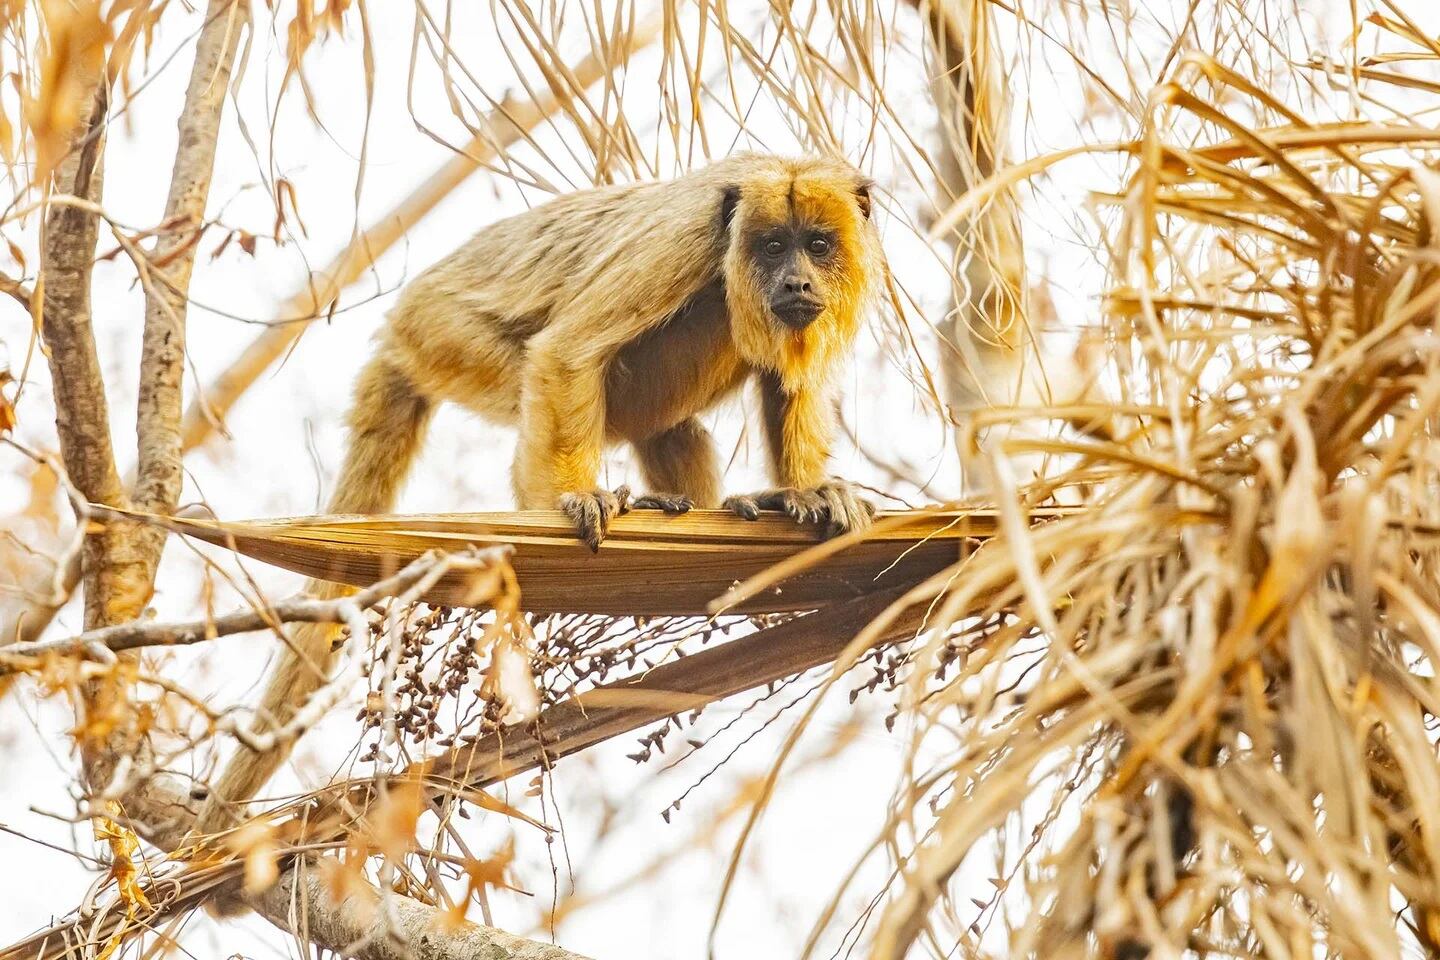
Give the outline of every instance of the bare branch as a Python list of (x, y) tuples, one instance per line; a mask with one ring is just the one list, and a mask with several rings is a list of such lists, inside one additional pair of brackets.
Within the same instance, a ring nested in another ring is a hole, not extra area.
[[(177, 505), (182, 485), (180, 432), (188, 292), (197, 248), (197, 232), (203, 229), (222, 116), (238, 40), (248, 20), (247, 0), (211, 0), (199, 39), (185, 100), (178, 122), (179, 141), (164, 216), (153, 254), (153, 269), (163, 272), (163, 283), (146, 284), (146, 308), (137, 409), (138, 467), (132, 501), (142, 511), (167, 514)], [(140, 573), (148, 585), (153, 579), (167, 532), (160, 527), (146, 526), (137, 531), (144, 568)]]
[(448, 920), (442, 910), (393, 893), (383, 897), (367, 884), (338, 902), (313, 868), (286, 871), (275, 884), (249, 902), (256, 911), (278, 926), (305, 930), (311, 942), (356, 960), (473, 960), (480, 957), (498, 960), (582, 960), (586, 958), (551, 944), (527, 940), (493, 928), (468, 922)]
[[(178, 501), (181, 485), (180, 436), (186, 300), (195, 254), (194, 232), (202, 227), (213, 169), (218, 130), (248, 0), (212, 0), (196, 48), (196, 57), (179, 122), (179, 144), (155, 262), (166, 264), (163, 282), (145, 285), (147, 308), (137, 412), (139, 459), (135, 500), (147, 512), (170, 512)], [(91, 502), (123, 508), (131, 504), (115, 466), (110, 440), (108, 407), (90, 328), (90, 276), (99, 225), (92, 206), (50, 204), (39, 287), (44, 299), (44, 336), (49, 350), (62, 452), (74, 482)], [(138, 612), (148, 599), (165, 532), (137, 526), (117, 526), (95, 548), (108, 558), (106, 565), (88, 564), (98, 578), (87, 596), (87, 627), (114, 623)], [(91, 86), (97, 99), (92, 123), (57, 170), (56, 189), (93, 204), (99, 201), (106, 92), (98, 71)], [(5, 633), (22, 641), (38, 640), (64, 602), (36, 605), (21, 612)], [(74, 558), (61, 570), (63, 596), (73, 593), (86, 565)], [(0, 279), (0, 291), (24, 302), (29, 292), (9, 279)], [(114, 600), (112, 614), (100, 614)]]
[(178, 623), (158, 623), (138, 620), (100, 628), (71, 637), (35, 643), (18, 643), (0, 647), (0, 675), (36, 666), (46, 656), (90, 656), (97, 649), (119, 652), (147, 647), (188, 645), (240, 633), (276, 629), (284, 622), (343, 622), (351, 610), (364, 610), (382, 598), (402, 593), (437, 568), (454, 566), (456, 561), (466, 561), (482, 567), (501, 562), (510, 550), (500, 547), (445, 556), (432, 552), (421, 556), (399, 572), (351, 596), (327, 600), (299, 597), (275, 603), (269, 607), (245, 609), (217, 617)]
[[(116, 467), (111, 441), (107, 398), (92, 329), (90, 282), (98, 230), (98, 218), (82, 205), (54, 204), (47, 209), (40, 265), (41, 331), (47, 350), (56, 406), (56, 426), (66, 471), (75, 485), (90, 502), (122, 507), (128, 504)], [(105, 119), (108, 97), (99, 69), (82, 84), (90, 103), (89, 122), (80, 127), (72, 147), (56, 169), (54, 191), (95, 203), (101, 195)], [(88, 539), (82, 565), (92, 576), (86, 599), (86, 624), (112, 622), (104, 611), (124, 597), (124, 570), (132, 561), (121, 530)]]
[[(447, 912), (393, 892), (383, 895), (373, 887), (349, 881), (349, 893), (339, 899), (311, 862), (284, 872), (277, 882), (260, 894), (245, 898), (248, 905), (279, 928), (304, 930), (310, 944), (358, 960), (587, 960), (582, 956), (550, 944), (527, 940), (490, 927), (452, 918)], [(82, 930), (71, 923), (61, 923), (0, 950), (0, 960), (57, 960), (76, 955), (70, 951), (79, 944), (102, 945), (126, 929), (126, 911), (113, 908), (90, 919)], [(183, 906), (193, 907), (213, 896), (219, 884), (232, 878), (227, 865), (199, 868), (198, 881), (182, 894)], [(177, 889), (166, 877), (155, 878), (157, 903)]]

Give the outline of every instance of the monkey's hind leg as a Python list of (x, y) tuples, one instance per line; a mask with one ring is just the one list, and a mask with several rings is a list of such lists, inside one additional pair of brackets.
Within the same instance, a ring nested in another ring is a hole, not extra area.
[(658, 509), (673, 513), (683, 513), (694, 507), (713, 507), (719, 503), (720, 471), (714, 444), (708, 431), (693, 416), (667, 430), (636, 443), (635, 448), (650, 492), (632, 501), (631, 506), (637, 509)]
[[(391, 511), (411, 465), (419, 454), (434, 405), (383, 353), (370, 360), (357, 382), (350, 414), (349, 446), (329, 508), (332, 513), (382, 513)], [(242, 744), (220, 777), (212, 782), (209, 796), (197, 820), (196, 831), (205, 834), (233, 826), (242, 816), (245, 803), (259, 792), (289, 755), (294, 738), (304, 731), (286, 729), (307, 702), (325, 685), (334, 662), (333, 642), (340, 630), (333, 624), (306, 623), (293, 626), (289, 643), (282, 650), (256, 714), (255, 735), (281, 735), (270, 749), (257, 752)], [(347, 595), (353, 588), (313, 579), (306, 589), (313, 597), (328, 599)], [(364, 643), (366, 637), (351, 637), (350, 643)]]

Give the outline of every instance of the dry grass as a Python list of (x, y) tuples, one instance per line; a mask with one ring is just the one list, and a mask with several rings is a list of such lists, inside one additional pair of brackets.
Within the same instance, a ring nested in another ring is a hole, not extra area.
[[(1440, 643), (1440, 381), (1436, 311), (1440, 304), (1440, 142), (1430, 105), (1413, 115), (1406, 104), (1435, 93), (1440, 45), (1389, 2), (1362, 27), (1385, 38), (1394, 52), (1349, 64), (1291, 63), (1271, 49), (1270, 16), (1290, 5), (1215, 2), (1207, 36), (1186, 22), (1163, 60), (1094, 79), (1095, 111), (1125, 135), (1068, 151), (1125, 164), (1120, 189), (1099, 197), (1111, 286), (1097, 334), (1105, 399), (990, 411), (959, 426), (1041, 423), (1040, 438), (966, 449), (994, 496), (989, 511), (895, 519), (883, 535), (831, 555), (787, 525), (632, 517), (621, 522), (599, 557), (586, 556), (553, 517), (275, 522), (188, 530), (293, 569), (362, 581), (441, 541), (519, 542), (514, 565), (526, 606), (595, 615), (548, 620), (533, 662), (543, 709), (534, 735), (496, 732), (494, 691), (476, 693), (492, 726), (408, 770), (443, 804), (475, 803), (481, 785), (715, 698), (833, 662), (787, 741), (792, 754), (821, 698), (868, 656), (879, 692), (892, 697), (909, 765), (872, 853), (895, 872), (856, 934), (871, 956), (1078, 957), (1402, 957), (1440, 952), (1440, 769), (1436, 758)], [(933, 157), (883, 84), (890, 67), (935, 59), (870, 4), (786, 5), (758, 32), (717, 12), (708, 22), (725, 56), (704, 62), (674, 3), (666, 4), (658, 132), (650, 137), (626, 111), (627, 88), (607, 78), (594, 90), (566, 78), (557, 29), (528, 19), (526, 5), (504, 3), (532, 89), (562, 91), (494, 169), (524, 184), (563, 185), (577, 167), (546, 137), (560, 126), (594, 182), (665, 172), (726, 148), (745, 129), (750, 100), (771, 106), (798, 144), (882, 157), (894, 172), (888, 211), (944, 235), (1060, 159), (1040, 156), (977, 186), (988, 165), (948, 130), (948, 156)], [(344, 783), (277, 809), (276, 855), (365, 835), (369, 784)], [(748, 612), (823, 608), (696, 654), (688, 647), (715, 597), (749, 577)], [(155, 916), (193, 907), (246, 866), (236, 860), (170, 865)], [(924, 312), (900, 289), (885, 342), (930, 403), (941, 392), (911, 333)], [(441, 58), (457, 115), (482, 143), (505, 112), (473, 87), (448, 52)], [(411, 831), (395, 869), (417, 890), (456, 858), (449, 838), (417, 839)], [(972, 301), (965, 325), (1007, 348), (1016, 337), (1011, 289)], [(850, 920), (848, 878), (816, 926), (809, 955), (823, 955)], [(583, 27), (599, 50), (638, 29), (587, 12)], [(462, 652), (493, 623), (429, 620)], [(958, 308), (983, 270), (945, 251)], [(1010, 458), (1034, 453), (1055, 466), (1040, 483), (1020, 484)], [(1036, 33), (1093, 72), (1086, 50), (1054, 33), (1064, 12)], [(1346, 109), (1309, 116), (1330, 81), (1346, 89)], [(91, 947), (146, 926), (111, 913)], [(751, 826), (790, 767), (782, 761), (755, 796)], [(609, 618), (620, 612), (689, 615), (655, 624)], [(448, 51), (441, 26), (423, 22), (423, 38)], [(895, 591), (852, 601), (861, 581)], [(780, 595), (763, 569), (784, 560)], [(1014, 263), (989, 271), (1015, 286)], [(622, 666), (647, 679), (606, 679)]]
[[(978, 933), (997, 917), (1008, 931), (1005, 957), (1398, 957), (1440, 949), (1440, 770), (1436, 760), (1440, 618), (1436, 533), (1440, 531), (1439, 250), (1432, 225), (1440, 214), (1439, 138), (1430, 125), (1401, 121), (1255, 126), (1252, 118), (1286, 111), (1257, 87), (1206, 57), (1189, 57), (1153, 96), (1133, 175), (1119, 194), (1107, 339), (1118, 402), (1109, 443), (1046, 441), (1047, 452), (1073, 455), (1076, 465), (1055, 486), (1083, 484), (1091, 496), (1082, 512), (1030, 530), (1001, 455), (992, 456), (1005, 534), (962, 563), (946, 586), (916, 598), (937, 603), (936, 631), (915, 648), (903, 702), (915, 763), (886, 844), (902, 864), (899, 888), (880, 914), (873, 956), (896, 958), (915, 948), (990, 956)], [(969, 905), (958, 893), (978, 871), (991, 875), (992, 893)], [(937, 684), (933, 676), (958, 652), (959, 669)], [(1428, 41), (1412, 58), (1433, 61), (1440, 49)], [(1213, 519), (1176, 524), (1193, 510)]]

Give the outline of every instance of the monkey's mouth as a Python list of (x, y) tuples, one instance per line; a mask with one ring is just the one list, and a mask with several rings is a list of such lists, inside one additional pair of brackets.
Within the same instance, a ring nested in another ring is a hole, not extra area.
[(771, 310), (777, 319), (786, 326), (796, 330), (802, 330), (815, 321), (824, 310), (824, 305), (821, 301), (804, 297), (789, 297), (771, 302)]

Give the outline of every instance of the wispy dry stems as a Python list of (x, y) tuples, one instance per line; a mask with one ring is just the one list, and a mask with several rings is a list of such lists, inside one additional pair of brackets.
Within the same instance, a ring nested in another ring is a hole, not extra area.
[[(182, 453), (206, 441), (241, 395), (404, 236), (476, 169), (534, 190), (682, 170), (736, 148), (839, 150), (878, 174), (887, 237), (941, 267), (941, 301), (896, 276), (880, 350), (933, 404), (931, 367), (948, 366), (951, 407), (989, 406), (1018, 392), (1022, 353), (1039, 345), (1037, 294), (1069, 283), (1024, 261), (1019, 222), (1071, 223), (1070, 210), (1034, 209), (1021, 186), (1089, 162), (1099, 229), (1078, 239), (1104, 261), (1106, 296), (1078, 302), (1103, 364), (1081, 390), (974, 412), (949, 439), (987, 468), (991, 503), (967, 516), (886, 519), (867, 540), (801, 550), (803, 534), (696, 513), (681, 521), (623, 518), (601, 558), (582, 555), (551, 517), (425, 517), (170, 525), (310, 574), (369, 584), (431, 548), (515, 541), (514, 567), (495, 566), (479, 598), (462, 561), (427, 560), (347, 601), (288, 601), (179, 624), (141, 621), (162, 535), (111, 522), (87, 539), (87, 630), (73, 637), (0, 647), (0, 673), (20, 669), (63, 693), (96, 678), (79, 727), (88, 758), (109, 761), (81, 810), (104, 815), (119, 864), (142, 849), (130, 826), (167, 854), (114, 872), (88, 907), (0, 958), (145, 952), (160, 922), (213, 901), (242, 902), (314, 944), (355, 957), (573, 956), (476, 925), (441, 928), (504, 884), (507, 864), (473, 856), (451, 812), (467, 808), (550, 829), (483, 788), (527, 771), (542, 802), (557, 760), (643, 726), (639, 765), (679, 735), (700, 751), (693, 712), (730, 694), (798, 680), (796, 719), (768, 776), (739, 786), (732, 808), (749, 813), (725, 883), (728, 897), (765, 808), (785, 786), (825, 695), (842, 686), (886, 701), (904, 765), (875, 841), (820, 916), (804, 955), (1073, 959), (1403, 957), (1440, 950), (1440, 776), (1436, 776), (1440, 640), (1440, 331), (1440, 141), (1432, 117), (1440, 44), (1395, 0), (1346, 25), (1343, 61), (1297, 62), (1294, 3), (1179, 4), (1174, 24), (1148, 6), (1000, 4), (954, 0), (715, 5), (661, 0), (655, 21), (630, 5), (495, 3), (488, 12), (504, 39), (506, 97), (453, 29), (450, 9), (419, 8), (414, 50), (433, 58), (451, 117), (471, 135), (454, 156), (297, 289), (263, 334), (180, 416), (188, 284), (242, 4), (214, 0), (199, 39), (169, 203), (154, 249), (120, 238), (147, 296), (136, 507), (164, 515), (178, 502)], [(351, 625), (344, 669), (278, 736), (298, 737), (365, 679), (353, 769), (220, 835), (187, 837), (199, 785), (166, 774), (221, 742), (265, 750), (227, 711), (117, 653), (323, 617)], [(65, 463), (77, 490), (99, 506), (130, 506), (116, 469), (89, 303), (107, 86), (95, 49), (120, 49), (111, 82), (146, 21), (90, 35), (57, 14), (47, 27), (75, 53), (73, 77), (30, 70), (82, 106), (29, 113), (20, 140), (53, 182), (36, 284), (3, 281), (3, 291), (41, 311)], [(1055, 53), (1081, 85), (1077, 142), (1005, 166), (1017, 144), (1006, 99)], [(308, 97), (307, 52), (348, 23), (343, 6), (281, 12), (289, 90)], [(151, 735), (129, 683), (160, 691), (172, 742), (158, 752), (119, 749)], [(980, 448), (978, 434), (1015, 424), (1034, 432)], [(359, 614), (380, 592), (394, 591), (383, 619)], [(1022, 453), (1047, 464), (1035, 483), (1014, 461)], [(357, 42), (373, 44), (363, 3)]]

